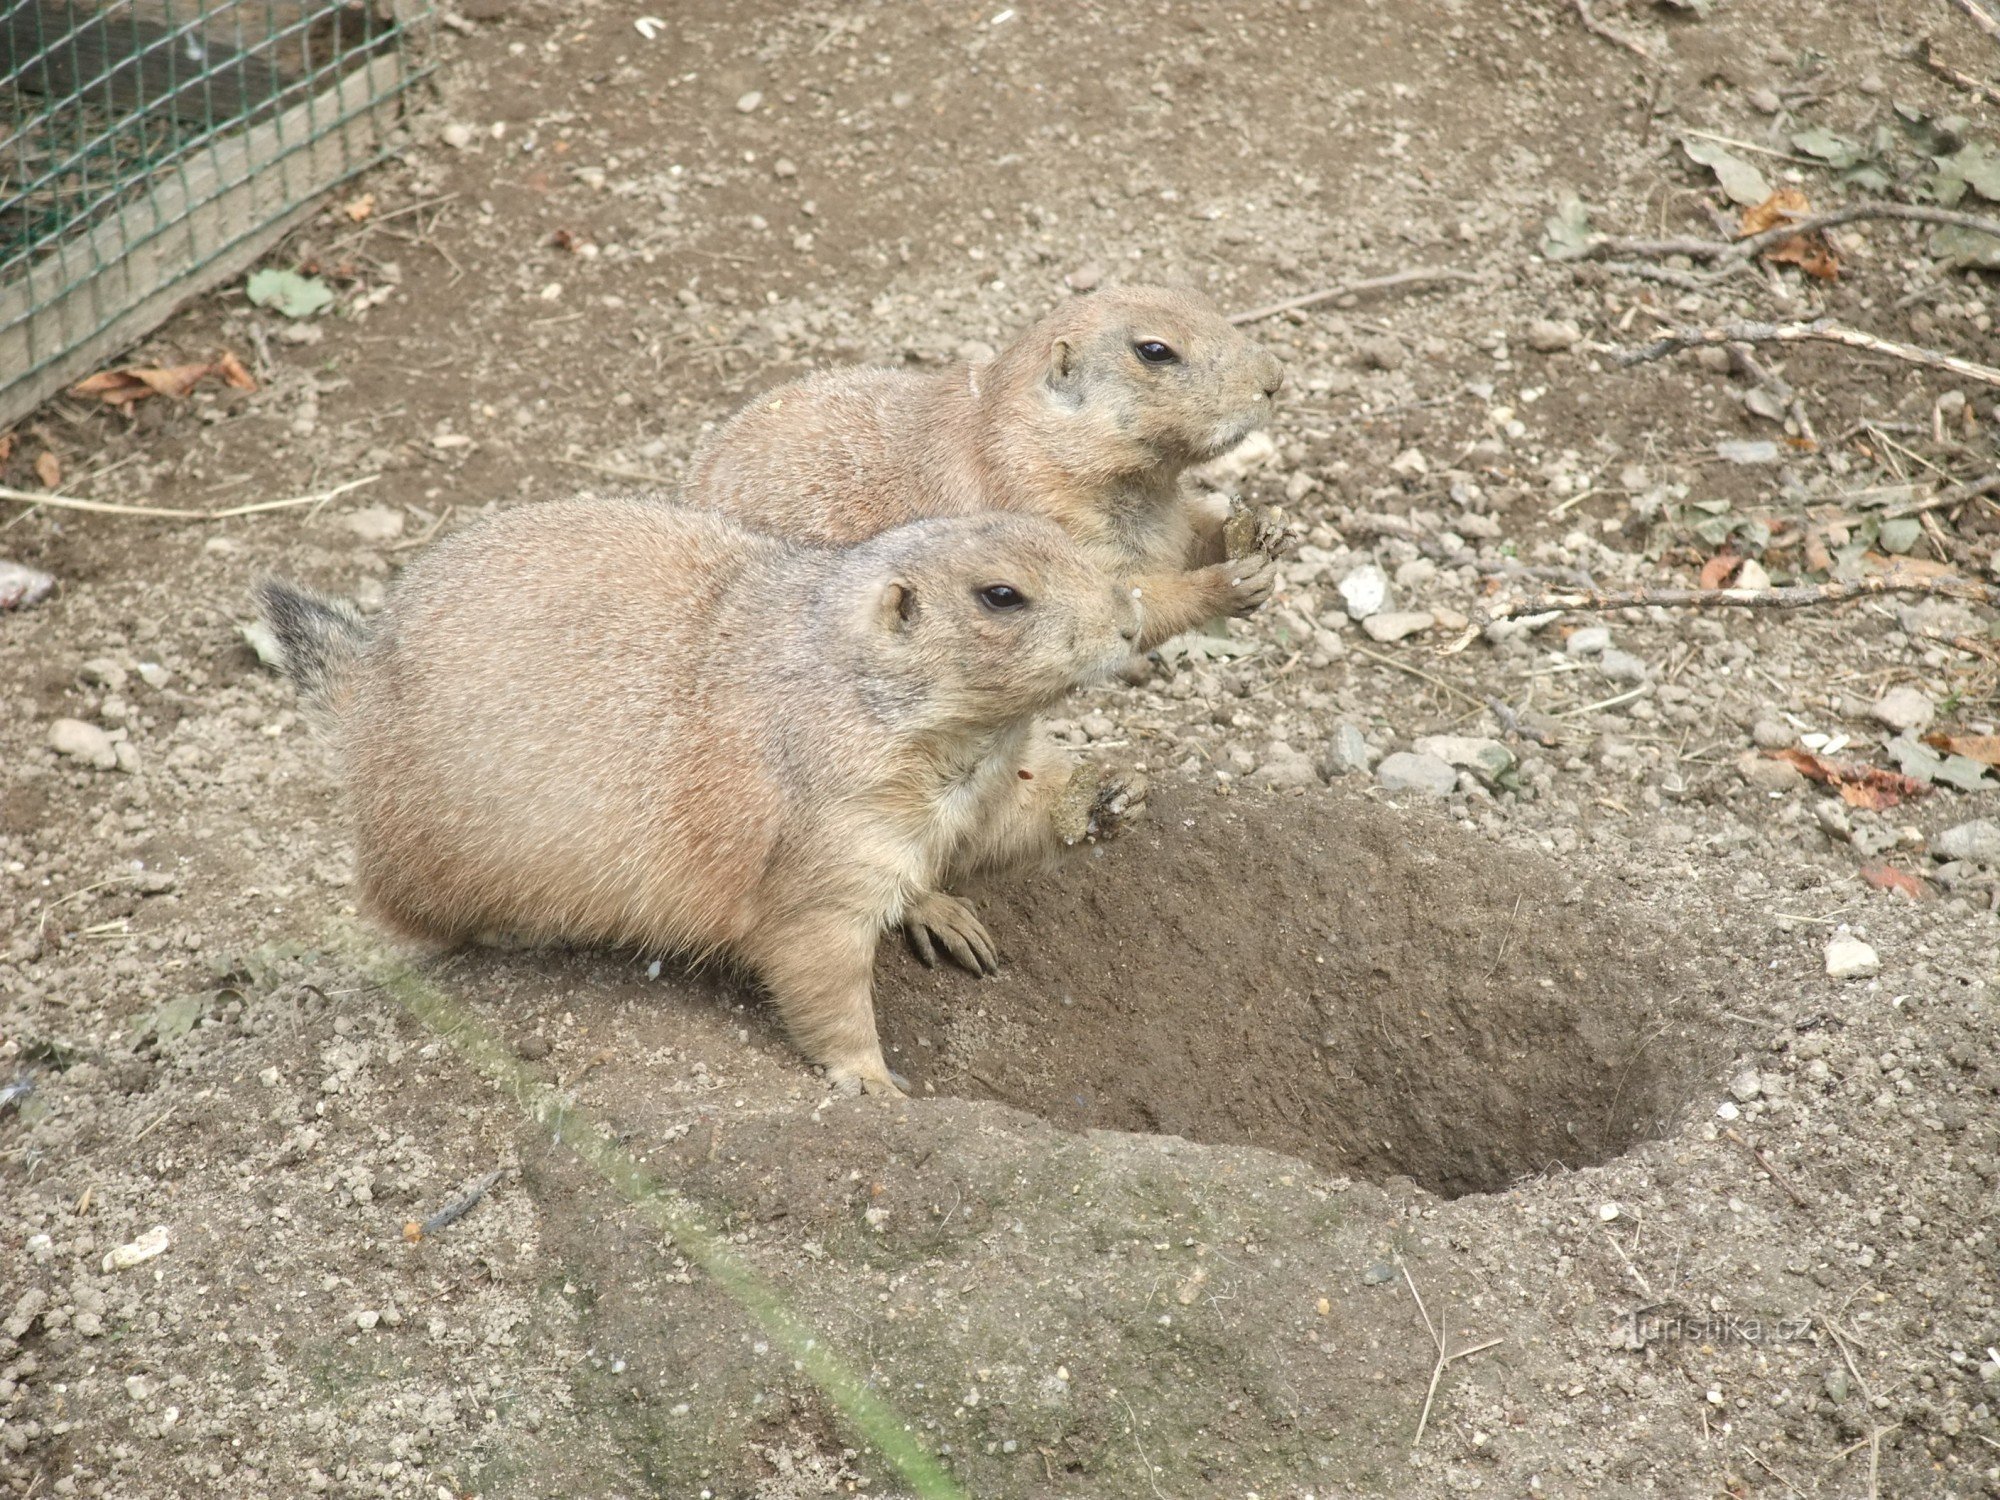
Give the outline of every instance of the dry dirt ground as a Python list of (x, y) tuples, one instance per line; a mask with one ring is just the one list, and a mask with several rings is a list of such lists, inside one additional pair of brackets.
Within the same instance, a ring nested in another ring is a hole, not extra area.
[[(114, 412), (65, 397), (21, 427), (6, 484), (53, 452), (72, 495), (205, 508), (373, 482), (328, 503), (204, 525), (8, 506), (0, 552), (57, 575), (53, 599), (0, 618), (0, 1085), (0, 1238), (0, 1494), (764, 1497), (919, 1492), (816, 1384), (782, 1330), (805, 1326), (972, 1496), (2000, 1496), (2000, 1102), (1991, 776), (1871, 810), (1758, 752), (1845, 735), (1845, 755), (1889, 766), (1896, 726), (1994, 733), (1993, 612), (1933, 598), (1877, 598), (1813, 611), (1578, 614), (1433, 652), (1494, 588), (1686, 584), (1726, 544), (1780, 581), (1885, 548), (1989, 578), (2000, 509), (1972, 500), (1892, 525), (1884, 514), (1994, 466), (1995, 389), (1851, 350), (1810, 346), (1618, 368), (1608, 351), (1683, 321), (1817, 316), (1990, 362), (1994, 281), (1940, 262), (1929, 226), (1871, 221), (1836, 231), (1838, 282), (1787, 265), (1553, 261), (1545, 221), (1713, 238), (1724, 197), (1682, 143), (1714, 142), (1814, 203), (1938, 193), (1936, 158), (1992, 173), (1996, 112), (1908, 59), (1922, 37), (1961, 70), (2000, 72), (2000, 52), (1945, 0), (1595, 6), (1634, 51), (1556, 3), (898, 4), (663, 6), (654, 37), (602, 0), (463, 0), (408, 139), (269, 260), (329, 277), (340, 307), (293, 325), (227, 291), (188, 308), (136, 353), (150, 363), (241, 353), (261, 385)], [(413, 547), (484, 509), (602, 483), (671, 483), (700, 430), (755, 391), (817, 364), (974, 358), (1091, 281), (1184, 280), (1236, 308), (1420, 266), (1475, 274), (1258, 323), (1291, 372), (1272, 438), (1216, 480), (1285, 512), (1297, 545), (1266, 611), (1172, 652), (1148, 684), (1095, 694), (1057, 727), (1092, 756), (1157, 777), (1152, 817), (1125, 840), (981, 896), (1009, 967), (986, 983), (885, 957), (878, 1004), (910, 1101), (831, 1100), (742, 985), (620, 952), (467, 953), (431, 976), (458, 1015), (400, 1004), (339, 941), (350, 871), (327, 761), (236, 628), (267, 569), (375, 603)], [(588, 1165), (616, 1149), (682, 1197), (670, 1234)], [(1372, 564), (1413, 634), (1355, 625), (1338, 587)], [(1844, 924), (1876, 950), (1880, 973), (1831, 978), (1824, 952)], [(116, 769), (50, 749), (62, 717), (109, 734)], [(482, 1202), (414, 1241), (404, 1231), (496, 1171)], [(519, 1104), (526, 1076), (574, 1107), (546, 1128)], [(124, 1270), (105, 1258), (158, 1225), (169, 1248)], [(800, 1320), (788, 1325), (729, 1269), (746, 1268)]]

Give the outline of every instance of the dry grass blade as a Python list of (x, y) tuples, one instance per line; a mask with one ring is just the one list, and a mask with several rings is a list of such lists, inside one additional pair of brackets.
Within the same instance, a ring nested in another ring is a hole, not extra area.
[(1632, 53), (1648, 64), (1656, 61), (1651, 51), (1637, 41), (1598, 19), (1591, 8), (1590, 0), (1573, 0), (1573, 5), (1584, 27), (1587, 31)]
[(212, 521), (323, 503), (381, 479), (378, 473), (349, 481), (327, 490), (275, 500), (256, 502), (214, 510), (202, 510), (100, 501), (58, 494), (22, 491), (0, 486), (0, 500), (94, 514), (167, 519)]
[(1454, 1351), (1450, 1351), (1442, 1313), (1439, 1322), (1433, 1322), (1405, 1263), (1398, 1259), (1397, 1265), (1424, 1321), (1435, 1347), (1437, 1355), (1412, 1443), (1413, 1448), (1421, 1444), (1443, 1372), (1453, 1363), (1496, 1346), (1505, 1340), (1497, 1337)]
[(1953, 4), (1994, 41), (2000, 44), (2000, 20), (1986, 10), (1975, 0), (1952, 0)]
[(1477, 274), (1453, 268), (1417, 268), (1380, 277), (1324, 288), (1262, 307), (1230, 315), (1227, 321), (1234, 325), (1245, 325), (1293, 311), (1301, 310), (1347, 296), (1442, 282), (1479, 282), (1485, 279)]

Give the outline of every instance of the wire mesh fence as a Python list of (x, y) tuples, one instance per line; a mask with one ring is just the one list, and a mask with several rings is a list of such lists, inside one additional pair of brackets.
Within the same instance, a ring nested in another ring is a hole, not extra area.
[(152, 329), (187, 298), (238, 272), (311, 208), (319, 193), (386, 154), (403, 93), (425, 70), (431, 0), (0, 0), (0, 371), (0, 430)]

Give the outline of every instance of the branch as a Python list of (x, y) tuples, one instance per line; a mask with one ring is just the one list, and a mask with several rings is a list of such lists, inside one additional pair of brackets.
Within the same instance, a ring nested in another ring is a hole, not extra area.
[(2000, 21), (1974, 0), (1952, 0), (1953, 4), (1960, 10), (1981, 30), (1997, 43), (2000, 43)]
[(1927, 37), (1913, 55), (1914, 61), (1935, 76), (1990, 103), (2000, 104), (2000, 88), (1950, 66), (1932, 57), (1930, 41)]
[(382, 476), (375, 474), (347, 482), (324, 491), (274, 500), (255, 502), (214, 510), (204, 510), (107, 502), (53, 493), (32, 492), (0, 487), (0, 501), (105, 515), (211, 521), (324, 503), (353, 490), (375, 482)]
[(1952, 576), (1917, 577), (1893, 571), (1864, 578), (1758, 589), (1734, 588), (1646, 588), (1623, 591), (1580, 591), (1550, 592), (1530, 598), (1502, 601), (1481, 609), (1459, 638), (1439, 648), (1439, 654), (1456, 654), (1466, 648), (1489, 624), (1518, 617), (1573, 612), (1597, 612), (1650, 608), (1717, 608), (1790, 609), (1846, 602), (1857, 598), (1896, 594), (1917, 594), (1963, 599), (1975, 603), (2000, 604), (2000, 587)]
[(1476, 274), (1452, 268), (1420, 268), (1371, 279), (1325, 288), (1252, 310), (1230, 315), (1227, 320), (1231, 325), (1244, 325), (1346, 296), (1401, 287), (1448, 281), (1479, 282), (1486, 278)]
[(1600, 260), (1618, 256), (1663, 257), (1682, 254), (1698, 260), (1729, 263), (1750, 257), (1770, 245), (1801, 235), (1851, 222), (1874, 219), (1892, 219), (1965, 228), (2000, 237), (2000, 220), (1931, 206), (1869, 201), (1790, 221), (1762, 232), (1727, 241), (1692, 238), (1646, 239), (1607, 237), (1596, 239), (1570, 259)]
[(1597, 19), (1591, 8), (1590, 0), (1573, 0), (1573, 4), (1585, 29), (1592, 34), (1597, 36), (1631, 52), (1650, 65), (1656, 61), (1651, 51), (1638, 42)]
[(2000, 386), (2000, 370), (1914, 345), (1895, 342), (1822, 319), (1809, 323), (1778, 324), (1739, 322), (1710, 327), (1678, 330), (1644, 346), (1622, 351), (1613, 362), (1621, 367), (1650, 362), (1687, 349), (1741, 343), (1831, 342), (1898, 359), (1989, 385)]

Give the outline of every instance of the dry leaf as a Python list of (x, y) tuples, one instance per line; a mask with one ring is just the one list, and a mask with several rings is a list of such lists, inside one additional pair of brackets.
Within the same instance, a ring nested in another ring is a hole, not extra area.
[(1768, 752), (1771, 757), (1789, 763), (1809, 779), (1834, 787), (1848, 805), (1877, 812), (1898, 805), (1904, 800), (1921, 797), (1932, 789), (1928, 784), (1894, 771), (1855, 762), (1832, 760), (1795, 747)]
[(1946, 755), (1960, 755), (1989, 766), (2000, 767), (2000, 735), (1963, 735), (1944, 733), (1934, 733), (1924, 737), (1924, 743)]
[(1859, 872), (1865, 882), (1876, 889), (1901, 892), (1913, 900), (1925, 899), (1929, 890), (1921, 878), (1886, 864), (1874, 864), (1862, 866)]
[(1714, 589), (1726, 586), (1728, 581), (1741, 567), (1743, 559), (1732, 552), (1725, 550), (1709, 558), (1699, 572), (1699, 586), (1703, 589)]
[(368, 219), (375, 211), (376, 201), (374, 193), (363, 193), (343, 205), (343, 213), (353, 222), (358, 224)]
[(45, 487), (53, 491), (59, 487), (62, 479), (62, 470), (60, 462), (53, 452), (44, 449), (36, 458), (33, 465), (35, 473)]
[(81, 397), (97, 396), (107, 405), (125, 408), (155, 393), (179, 400), (189, 394), (201, 380), (213, 375), (237, 390), (257, 390), (257, 383), (234, 354), (225, 350), (214, 362), (166, 367), (127, 367), (98, 373), (71, 387), (70, 394)]
[[(1797, 264), (1809, 275), (1822, 280), (1837, 280), (1839, 265), (1831, 246), (1822, 233), (1816, 232), (1784, 238), (1766, 247), (1761, 254), (1770, 262)], [(1741, 235), (1745, 237), (1765, 232), (1809, 215), (1811, 205), (1802, 191), (1790, 186), (1779, 189), (1762, 202), (1745, 210), (1741, 220)]]
[(0, 463), (5, 463), (12, 455), (17, 441), (14, 432), (0, 434)]
[(1913, 556), (1891, 556), (1870, 552), (1864, 554), (1863, 559), (1885, 578), (1913, 581), (1929, 581), (1941, 578), (1957, 578), (1963, 575), (1963, 569), (1952, 564)]

